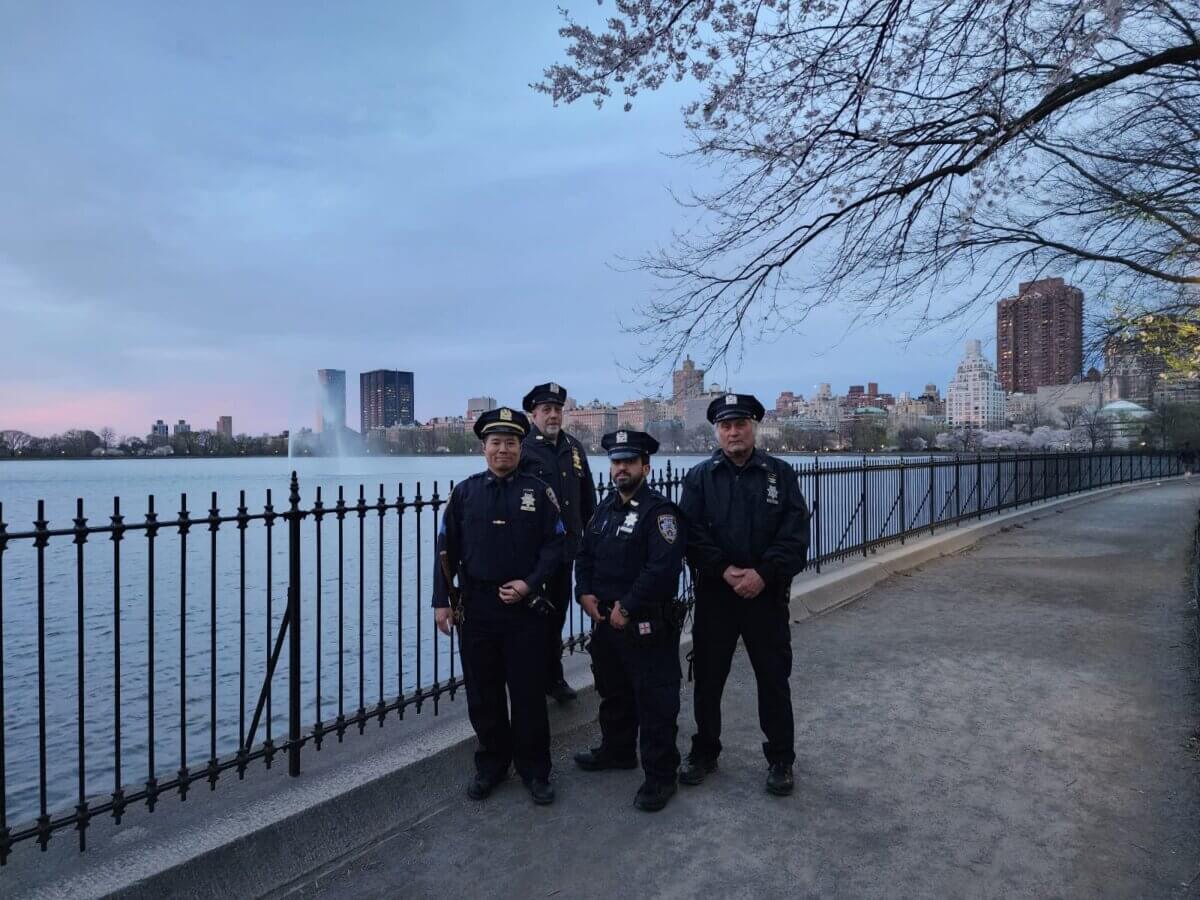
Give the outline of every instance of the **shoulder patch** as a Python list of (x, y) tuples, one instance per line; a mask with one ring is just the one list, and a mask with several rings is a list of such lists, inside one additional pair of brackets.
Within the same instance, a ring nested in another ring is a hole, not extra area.
[(674, 543), (678, 535), (678, 520), (674, 513), (662, 513), (657, 518), (657, 524), (659, 532), (664, 539), (669, 543)]

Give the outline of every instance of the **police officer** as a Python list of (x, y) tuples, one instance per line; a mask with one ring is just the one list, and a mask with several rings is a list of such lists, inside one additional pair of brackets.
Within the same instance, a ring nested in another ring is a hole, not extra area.
[(535, 386), (523, 397), (523, 408), (530, 415), (532, 426), (523, 443), (521, 470), (542, 479), (553, 488), (559, 500), (561, 514), (566, 530), (564, 562), (550, 581), (549, 596), (556, 608), (548, 630), (545, 652), (548, 694), (561, 704), (576, 699), (576, 693), (565, 680), (562, 663), (562, 632), (572, 595), (572, 564), (579, 550), (583, 528), (590, 519), (595, 508), (595, 497), (592, 475), (585, 450), (580, 442), (561, 428), (562, 412), (568, 391), (560, 385), (552, 382)]
[(575, 569), (577, 598), (595, 624), (590, 646), (595, 683), (599, 696), (600, 746), (577, 753), (574, 760), (583, 770), (628, 769), (637, 766), (636, 749), (639, 739), (645, 780), (633, 800), (637, 809), (660, 811), (675, 792), (680, 758), (676, 744), (681, 674), (678, 654), (681, 617), (674, 614), (686, 539), (676, 506), (646, 483), (650, 457), (660, 446), (652, 436), (639, 431), (619, 431), (604, 435), (602, 445), (609, 455), (611, 477), (616, 489), (601, 501), (587, 528)]
[(514, 765), (537, 805), (553, 803), (555, 793), (549, 781), (551, 766), (543, 657), (547, 624), (545, 587), (561, 563), (564, 531), (553, 490), (543, 482), (518, 470), (522, 440), (530, 428), (523, 413), (503, 407), (480, 415), (473, 429), (482, 442), (487, 469), (456, 485), (447, 502), (437, 540), (439, 565), (435, 571), (433, 604), (438, 628), (447, 636), (460, 611), (459, 637), (469, 716), (479, 742), (475, 758), (476, 772), (466, 791), (471, 799), (484, 800)]
[(744, 643), (756, 677), (760, 726), (766, 738), (763, 747), (768, 764), (767, 791), (782, 796), (793, 790), (794, 728), (789, 683), (792, 661), (788, 605), (792, 578), (805, 567), (809, 538), (809, 513), (792, 466), (755, 448), (755, 429), (765, 410), (753, 395), (729, 394), (717, 398), (708, 406), (707, 417), (714, 425), (719, 448), (711, 458), (693, 467), (685, 477), (680, 505), (688, 527), (688, 560), (696, 575), (693, 632), (696, 735), (679, 781), (698, 786), (716, 767), (721, 748), (721, 698), (739, 635)]

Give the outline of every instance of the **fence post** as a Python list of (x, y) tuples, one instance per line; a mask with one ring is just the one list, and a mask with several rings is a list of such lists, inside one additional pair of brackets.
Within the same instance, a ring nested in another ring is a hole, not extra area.
[(814, 469), (814, 493), (812, 519), (812, 526), (815, 527), (816, 571), (820, 575), (821, 569), (822, 539), (821, 524), (821, 478), (819, 460), (819, 455), (814, 455), (813, 465)]
[(901, 456), (899, 464), (899, 499), (898, 497), (900, 516), (900, 541), (903, 546), (907, 527), (905, 496), (905, 483), (906, 477), (904, 461), (904, 457)]
[(867, 471), (868, 459), (864, 453), (862, 461), (861, 500), (861, 505), (860, 509), (862, 518), (861, 525), (862, 547), (862, 553), (865, 558), (868, 554), (868, 550), (867, 546), (868, 540), (867, 503), (867, 486), (868, 478)]
[(930, 453), (929, 462), (929, 475), (930, 479), (929, 502), (930, 534), (933, 534), (935, 529), (937, 512), (935, 504), (935, 495), (936, 473), (934, 456)]
[(301, 627), (300, 604), (301, 563), (300, 500), (297, 472), (291, 474), (288, 523), (289, 529), (288, 623), (289, 631), (289, 671), (288, 772), (294, 778), (300, 774), (301, 694)]

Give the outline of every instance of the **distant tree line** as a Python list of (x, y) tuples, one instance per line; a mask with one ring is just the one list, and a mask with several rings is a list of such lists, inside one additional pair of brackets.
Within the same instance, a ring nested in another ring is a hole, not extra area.
[[(257, 456), (286, 455), (288, 451), (288, 435), (261, 436), (239, 435), (231, 439), (212, 431), (189, 432), (155, 440), (151, 437), (126, 436), (118, 438), (112, 428), (105, 427), (98, 431), (74, 429), (44, 437), (35, 436), (19, 430), (0, 430), (0, 458), (37, 459), (62, 458), (88, 458), (105, 455), (132, 457), (154, 455), (189, 456)], [(169, 452), (159, 447), (169, 448)]]

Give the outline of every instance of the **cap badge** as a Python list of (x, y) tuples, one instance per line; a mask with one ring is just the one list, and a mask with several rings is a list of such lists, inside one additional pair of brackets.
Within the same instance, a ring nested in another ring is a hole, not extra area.
[(500, 420), (505, 421), (512, 421), (512, 413), (510, 409), (506, 408), (501, 408), (499, 411), (499, 416)]
[(726, 405), (737, 405), (738, 401), (738, 398), (736, 394), (728, 394), (725, 398)]
[(549, 385), (549, 392), (556, 394), (561, 390), (558, 384), (552, 382)]
[(616, 437), (616, 442), (622, 444), (628, 442), (628, 434), (624, 431), (618, 431)]

